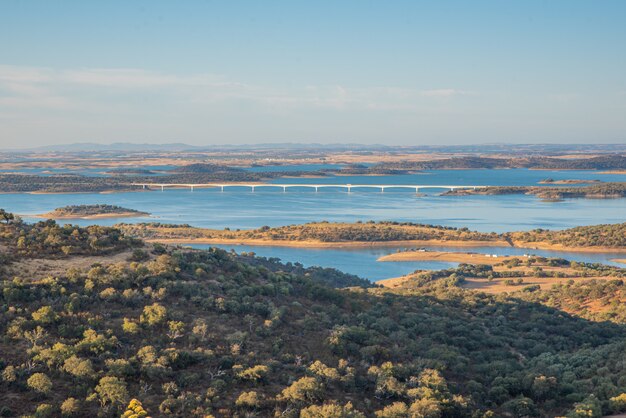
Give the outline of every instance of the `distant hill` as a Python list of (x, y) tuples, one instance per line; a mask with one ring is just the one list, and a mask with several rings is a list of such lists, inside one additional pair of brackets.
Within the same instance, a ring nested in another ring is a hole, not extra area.
[(307, 149), (330, 150), (372, 150), (391, 149), (391, 147), (379, 144), (369, 145), (348, 143), (344, 144), (298, 143), (270, 143), (248, 144), (219, 144), (191, 145), (183, 143), (169, 143), (161, 144), (118, 142), (109, 144), (93, 143), (88, 142), (84, 143), (58, 144), (35, 147), (26, 147), (6, 148), (5, 151), (36, 152), (58, 152), (121, 151), (137, 152), (146, 151), (215, 151), (238, 150), (288, 150)]
[(622, 153), (626, 152), (626, 144), (509, 144), (505, 143), (462, 145), (397, 145), (342, 143), (329, 143), (309, 142), (305, 143), (289, 142), (269, 142), (254, 144), (216, 144), (194, 145), (182, 143), (169, 143), (161, 144), (118, 142), (107, 144), (84, 142), (85, 143), (57, 144), (35, 147), (18, 147), (12, 146), (0, 149), (6, 151), (33, 152), (56, 152), (125, 151), (129, 152), (156, 151), (217, 151), (240, 150), (254, 151), (269, 150), (294, 150), (341, 151), (360, 152), (367, 151), (406, 152), (480, 154), (517, 154), (541, 156), (570, 154), (587, 154)]

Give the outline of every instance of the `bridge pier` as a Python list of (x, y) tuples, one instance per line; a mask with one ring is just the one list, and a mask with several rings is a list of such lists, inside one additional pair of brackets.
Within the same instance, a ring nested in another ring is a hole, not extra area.
[(283, 192), (286, 192), (287, 187), (285, 186), (283, 186)]
[(164, 185), (160, 185), (161, 189), (161, 191), (164, 191)]
[(221, 189), (221, 192), (224, 192), (224, 185), (220, 185)]
[(255, 187), (253, 184), (251, 187), (251, 191), (254, 192), (255, 191)]
[(194, 190), (194, 186), (192, 185), (190, 185), (190, 189), (192, 193)]
[(415, 189), (416, 194), (419, 194), (419, 189), (417, 186)]
[(315, 187), (315, 192), (317, 193), (318, 192), (318, 188), (320, 187), (316, 186)]

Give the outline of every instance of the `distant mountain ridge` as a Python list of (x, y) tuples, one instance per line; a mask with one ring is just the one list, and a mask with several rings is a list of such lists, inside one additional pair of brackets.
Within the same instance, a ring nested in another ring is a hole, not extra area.
[(220, 144), (192, 145), (179, 142), (159, 144), (146, 143), (117, 142), (109, 144), (86, 142), (61, 144), (31, 147), (0, 147), (0, 152), (34, 153), (40, 152), (115, 152), (194, 151), (198, 152), (207, 151), (215, 151), (244, 150), (248, 151), (263, 150), (293, 150), (306, 149), (341, 151), (351, 151), (420, 152), (431, 153), (435, 152), (448, 153), (484, 154), (495, 153), (520, 153), (540, 155), (557, 155), (567, 153), (626, 153), (626, 144), (521, 144), (491, 143), (467, 145), (429, 145), (425, 144), (407, 145), (362, 144), (352, 143), (323, 143), (271, 142), (255, 144)]

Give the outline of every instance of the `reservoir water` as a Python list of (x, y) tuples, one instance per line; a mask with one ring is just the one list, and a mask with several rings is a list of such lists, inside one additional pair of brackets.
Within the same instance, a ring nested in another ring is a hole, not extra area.
[[(432, 190), (420, 195), (408, 190), (388, 189), (383, 193), (373, 189), (352, 191), (330, 188), (316, 192), (312, 189), (293, 187), (284, 192), (280, 189), (262, 189), (230, 188), (222, 192), (216, 189), (168, 189), (164, 191), (134, 192), (103, 194), (0, 194), (0, 207), (23, 216), (26, 221), (38, 221), (32, 215), (44, 213), (65, 205), (106, 203), (152, 213), (150, 217), (126, 218), (123, 222), (147, 222), (184, 223), (200, 227), (242, 229), (285, 225), (324, 220), (346, 222), (392, 220), (461, 227), (487, 232), (499, 232), (539, 228), (560, 229), (583, 225), (626, 222), (626, 199), (570, 199), (558, 202), (545, 202), (533, 196), (517, 195), (491, 196), (442, 196)], [(283, 178), (274, 181), (280, 183), (336, 184), (509, 185), (536, 185), (541, 180), (549, 177), (555, 180), (576, 179), (611, 181), (624, 181), (626, 176), (592, 171), (557, 171), (514, 169), (510, 170), (444, 170), (397, 176), (342, 176), (318, 178)], [(340, 250), (241, 246), (236, 251), (251, 251), (263, 256), (278, 257), (285, 261), (335, 268), (373, 280), (402, 275), (419, 268), (436, 269), (450, 267), (455, 263), (410, 262), (394, 263), (375, 262), (377, 258), (397, 249), (360, 249)], [(616, 255), (571, 253), (551, 253), (550, 255), (583, 261), (609, 263)], [(86, 225), (96, 223), (111, 226), (120, 219), (72, 220), (75, 224)], [(518, 249), (485, 249), (489, 253), (515, 254)]]

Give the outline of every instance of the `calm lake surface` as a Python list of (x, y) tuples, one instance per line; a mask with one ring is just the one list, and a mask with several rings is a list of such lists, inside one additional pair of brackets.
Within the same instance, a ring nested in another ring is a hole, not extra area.
[[(349, 222), (373, 220), (390, 220), (463, 227), (488, 232), (499, 232), (539, 228), (560, 229), (583, 225), (626, 222), (626, 199), (572, 199), (559, 202), (546, 202), (531, 196), (442, 196), (432, 190), (418, 196), (412, 190), (388, 189), (384, 192), (358, 189), (349, 193), (342, 189), (325, 188), (316, 193), (313, 189), (293, 187), (285, 193), (280, 189), (258, 189), (253, 193), (247, 188), (229, 188), (223, 192), (213, 189), (197, 189), (193, 192), (179, 188), (162, 191), (103, 194), (0, 194), (0, 207), (21, 215), (28, 221), (37, 221), (32, 215), (44, 213), (65, 205), (107, 203), (152, 213), (150, 217), (126, 218), (123, 222), (142, 222), (187, 223), (197, 227), (242, 229), (293, 224), (324, 220)], [(557, 171), (513, 169), (509, 170), (444, 170), (397, 176), (344, 176), (321, 178), (287, 178), (274, 180), (279, 183), (338, 184), (480, 185), (535, 185), (541, 180), (549, 177), (556, 180), (577, 179), (612, 181), (626, 181), (626, 176), (589, 171)], [(414, 262), (376, 262), (377, 258), (398, 249), (315, 249), (239, 246), (236, 251), (252, 251), (259, 255), (310, 265), (332, 267), (373, 280), (402, 275), (417, 269), (436, 269), (454, 266), (454, 263)], [(472, 249), (497, 254), (523, 254), (528, 252), (585, 261), (606, 263), (617, 255), (545, 252), (507, 248), (499, 249)], [(122, 220), (116, 219), (72, 220), (71, 223), (112, 225)], [(299, 166), (298, 169), (318, 170), (321, 166)]]
[[(252, 252), (259, 256), (280, 258), (284, 262), (299, 262), (306, 266), (318, 266), (331, 267), (375, 281), (393, 277), (398, 277), (419, 270), (436, 270), (456, 267), (459, 263), (432, 261), (398, 262), (380, 262), (376, 260), (385, 255), (391, 254), (403, 248), (315, 249), (293, 248), (288, 247), (213, 245), (194, 244), (189, 247), (204, 249), (212, 246), (228, 250), (234, 250), (239, 253), (244, 252)], [(610, 254), (572, 253), (503, 247), (473, 247), (460, 250), (483, 253), (503, 255), (516, 255), (531, 254), (552, 257), (560, 257), (572, 260), (588, 262), (596, 262), (625, 267), (624, 265), (610, 261), (613, 257), (624, 257), (624, 254)], [(428, 246), (429, 249), (437, 251), (459, 251), (459, 247), (440, 247)]]

